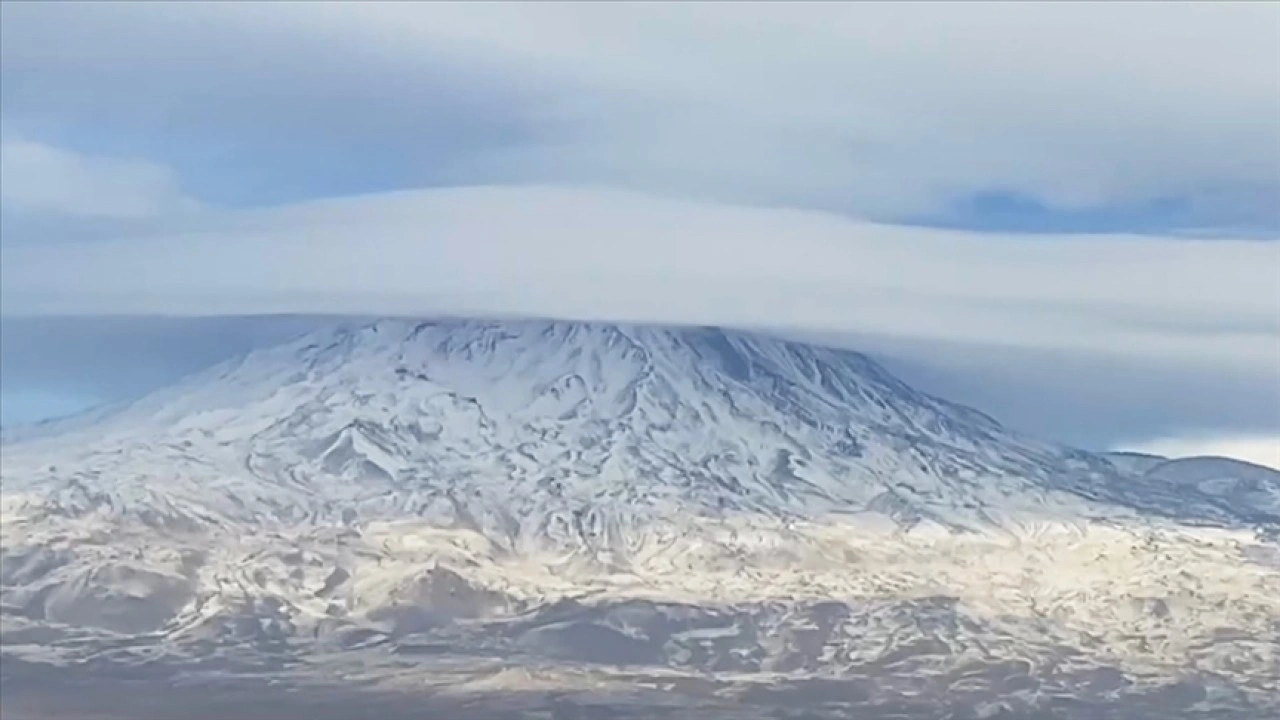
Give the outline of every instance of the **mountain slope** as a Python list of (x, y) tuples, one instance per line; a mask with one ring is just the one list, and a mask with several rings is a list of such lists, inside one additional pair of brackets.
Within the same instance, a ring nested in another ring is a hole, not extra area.
[[(565, 323), (391, 320), (318, 332), (216, 367), (132, 404), (25, 435), (4, 446), (0, 589), (12, 651), (69, 660), (198, 662), (208, 658), (324, 656), (332, 662), (424, 647), (563, 666), (626, 666), (844, 679), (876, 672), (885, 682), (858, 702), (880, 702), (924, 676), (952, 695), (967, 666), (1021, 662), (1017, 674), (1029, 704), (1110, 668), (1126, 680), (1101, 696), (1177, 681), (1189, 668), (1214, 675), (1195, 686), (1215, 703), (1253, 703), (1275, 688), (1280, 586), (1272, 541), (1280, 474), (1236, 473), (1238, 484), (1182, 469), (1136, 473), (1097, 456), (1020, 437), (980, 413), (916, 392), (861, 355), (717, 329)], [(1083, 658), (1060, 668), (1063, 647)]]

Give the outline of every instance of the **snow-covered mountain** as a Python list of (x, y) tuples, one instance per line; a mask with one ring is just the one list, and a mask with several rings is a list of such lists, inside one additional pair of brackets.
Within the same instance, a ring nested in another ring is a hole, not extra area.
[(834, 693), (833, 705), (879, 706), (929, 696), (992, 710), (1038, 705), (1060, 695), (1167, 711), (1166, 696), (1241, 712), (1267, 706), (1280, 690), (1280, 472), (1224, 461), (1128, 463), (1021, 437), (981, 413), (917, 392), (859, 354), (717, 329), (567, 323), (387, 320), (326, 330), (225, 363), (131, 404), (11, 434), (2, 449), (0, 592), (7, 653), (30, 661), (202, 668), (201, 663), (307, 659), (313, 672), (356, 664), (381, 682), (400, 682), (408, 654), (472, 658), (466, 678), (430, 671), (452, 693), (531, 682), (529, 672), (550, 673), (561, 690), (580, 672), (599, 680), (645, 667), (646, 677), (733, 676), (732, 693)]

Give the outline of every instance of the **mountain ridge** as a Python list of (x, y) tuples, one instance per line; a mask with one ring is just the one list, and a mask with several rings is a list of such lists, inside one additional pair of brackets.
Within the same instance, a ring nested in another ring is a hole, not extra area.
[[(913, 673), (952, 688), (964, 663), (1046, 662), (1069, 646), (1090, 673), (1108, 667), (1129, 680), (1110, 695), (1179, 679), (1191, 667), (1216, 673), (1196, 686), (1256, 704), (1278, 681), (1265, 667), (1280, 615), (1280, 581), (1272, 567), (1280, 473), (1172, 480), (1164, 476), (1126, 472), (1101, 456), (1021, 437), (982, 413), (917, 392), (860, 354), (720, 329), (523, 320), (422, 322), (398, 319), (320, 330), (217, 366), (124, 407), (4, 445), (0, 593), (8, 636), (55, 638), (7, 652), (53, 656), (55, 662), (200, 663), (202, 658), (295, 657), (302, 647), (340, 666), (355, 657), (387, 672), (389, 659), (424, 644), (475, 658), (489, 653), (604, 672), (615, 666), (833, 677), (851, 683), (877, 667), (887, 680), (868, 699), (904, 691)], [(1028, 676), (1019, 704), (1039, 703), (1080, 678)], [(1231, 654), (1252, 659), (1253, 677), (1231, 669)], [(135, 650), (119, 649), (120, 637), (150, 638)], [(1211, 641), (1225, 627), (1236, 640)], [(1185, 637), (1170, 633), (1174, 615)]]

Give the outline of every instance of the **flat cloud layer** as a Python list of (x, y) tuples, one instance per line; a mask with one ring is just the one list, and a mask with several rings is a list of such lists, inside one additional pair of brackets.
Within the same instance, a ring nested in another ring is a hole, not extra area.
[(824, 339), (904, 358), (904, 375), (969, 403), (1018, 409), (1017, 397), (985, 401), (999, 385), (1034, 389), (1020, 405), (1062, 393), (1025, 424), (1096, 445), (1176, 434), (1273, 433), (1280, 425), (1280, 244), (1261, 241), (1092, 236), (1026, 238), (872, 224), (830, 214), (681, 202), (632, 193), (561, 187), (476, 187), (402, 192), (297, 204), (268, 210), (205, 213), (167, 221), (119, 239), (0, 246), (0, 303), (7, 314), (74, 314), (222, 315), (278, 313), (353, 315), (516, 314), (586, 319), (729, 325)]
[(305, 203), (267, 210), (213, 213), (169, 224), (157, 233), (115, 241), (4, 246), (1, 292), (6, 313), (156, 313), (183, 314), (280, 313), (419, 314), (424, 312), (519, 313), (575, 318), (722, 324), (819, 332), (865, 332), (1043, 348), (1107, 351), (1206, 364), (1226, 371), (1273, 366), (1279, 338), (1280, 243), (1103, 236), (1024, 238), (871, 224), (829, 214), (690, 203), (622, 192), (552, 187), (481, 187), (402, 192)]

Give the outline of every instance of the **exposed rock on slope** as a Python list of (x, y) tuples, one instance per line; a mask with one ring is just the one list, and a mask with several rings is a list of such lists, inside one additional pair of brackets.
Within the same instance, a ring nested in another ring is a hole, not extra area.
[(6, 652), (58, 663), (79, 659), (197, 664), (212, 658), (362, 658), (363, 667), (439, 653), (530, 667), (642, 667), (665, 673), (744, 673), (760, 678), (824, 678), (836, 704), (894, 703), (925, 678), (934, 692), (979, 706), (995, 694), (1029, 706), (1062, 694), (1105, 699), (1191, 682), (1195, 702), (1258, 708), (1280, 691), (1280, 566), (1274, 538), (1280, 523), (1280, 472), (1214, 459), (1157, 462), (1143, 467), (1020, 437), (982, 414), (914, 391), (861, 355), (748, 334), (706, 329), (539, 322), (415, 322), (395, 320), (322, 332), (224, 364), (130, 405), (15, 436), (3, 449), (2, 584)]

